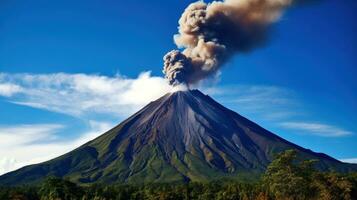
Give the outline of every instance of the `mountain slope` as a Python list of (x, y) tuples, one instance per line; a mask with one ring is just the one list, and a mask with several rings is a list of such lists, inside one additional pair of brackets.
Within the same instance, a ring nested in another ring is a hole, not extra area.
[(62, 156), (46, 162), (21, 168), (0, 177), (0, 184), (12, 185), (26, 183), (35, 183), (49, 175), (64, 177), (79, 183), (91, 183), (95, 182), (112, 183), (116, 182), (125, 183), (161, 182), (190, 181), (188, 180), (202, 181), (225, 177), (235, 178), (252, 177), (263, 172), (276, 153), (288, 149), (297, 149), (303, 158), (315, 159), (319, 160), (318, 167), (322, 170), (332, 169), (343, 172), (357, 170), (356, 165), (345, 164), (324, 154), (315, 153), (291, 143), (266, 130), (236, 113), (224, 107), (209, 97), (196, 90), (189, 90), (166, 94), (157, 100), (152, 102), (135, 114), (112, 129), (97, 138)]

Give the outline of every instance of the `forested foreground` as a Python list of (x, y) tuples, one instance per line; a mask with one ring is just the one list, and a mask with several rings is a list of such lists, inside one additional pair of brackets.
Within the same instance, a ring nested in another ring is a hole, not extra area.
[(340, 174), (332, 172), (320, 172), (315, 170), (313, 166), (314, 161), (298, 161), (296, 158), (296, 151), (290, 150), (278, 155), (276, 159), (271, 163), (259, 181), (252, 183), (243, 183), (234, 181), (226, 180), (215, 181), (207, 183), (165, 184), (129, 185), (112, 185), (108, 186), (102, 185), (80, 186), (67, 180), (51, 177), (47, 179), (41, 184), (37, 186), (5, 187), (0, 188), (0, 200), (10, 199), (47, 200), (67, 200), (71, 199), (86, 200), (92, 199), (99, 200), (120, 199), (124, 200), (137, 199), (155, 199), (159, 200), (170, 199), (174, 200), (187, 199), (217, 200), (250, 199), (259, 200), (277, 199), (288, 200), (313, 199), (330, 200), (357, 199), (357, 173), (347, 174)]

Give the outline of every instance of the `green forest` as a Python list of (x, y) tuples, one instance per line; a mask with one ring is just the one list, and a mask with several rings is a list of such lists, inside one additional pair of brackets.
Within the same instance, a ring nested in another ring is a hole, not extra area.
[(88, 186), (84, 186), (78, 185), (68, 180), (53, 177), (49, 177), (40, 184), (27, 186), (9, 187), (4, 186), (0, 187), (0, 199), (5, 200), (9, 199), (14, 200), (112, 200), (139, 200), (143, 199), (154, 200), (218, 200), (303, 200), (311, 199), (328, 200), (349, 200), (357, 199), (357, 173), (341, 174), (332, 171), (326, 172), (320, 172), (314, 168), (314, 160), (302, 160), (297, 159), (297, 152), (293, 150), (288, 150), (276, 156), (265, 172), (257, 182), (239, 182), (231, 180), (217, 180), (209, 182), (169, 183), (157, 183), (141, 185), (127, 185), (121, 184), (107, 185), (95, 184)]

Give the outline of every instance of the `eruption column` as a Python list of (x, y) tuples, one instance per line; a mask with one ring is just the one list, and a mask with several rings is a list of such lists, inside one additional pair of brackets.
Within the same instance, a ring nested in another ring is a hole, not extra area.
[(178, 34), (173, 37), (176, 44), (183, 51), (173, 50), (167, 53), (164, 57), (164, 66), (163, 73), (171, 85), (185, 84), (190, 85), (195, 83), (215, 73), (233, 54), (243, 52), (248, 52), (267, 43), (269, 36), (269, 26), (278, 20), (285, 9), (293, 3), (292, 0), (227, 0), (223, 1), (214, 1), (208, 4), (202, 1), (200, 1), (190, 4), (185, 10), (179, 20)]

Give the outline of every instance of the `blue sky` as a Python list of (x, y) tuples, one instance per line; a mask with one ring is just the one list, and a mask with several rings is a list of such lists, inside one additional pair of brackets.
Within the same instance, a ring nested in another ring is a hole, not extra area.
[[(63, 0), (59, 1), (35, 0), (2, 0), (0, 6), (0, 145), (0, 174), (27, 164), (39, 162), (61, 154), (95, 137), (121, 121), (150, 101), (170, 90), (162, 76), (162, 57), (167, 51), (176, 48), (172, 36), (177, 33), (178, 20), (183, 10), (191, 1), (119, 1), (79, 0), (75, 1)], [(353, 0), (323, 0), (314, 4), (289, 9), (273, 28), (271, 41), (265, 46), (249, 53), (234, 56), (214, 79), (199, 86), (202, 91), (209, 94), (222, 104), (254, 121), (282, 137), (306, 148), (325, 153), (339, 159), (357, 159), (357, 57), (357, 22), (357, 3)]]

